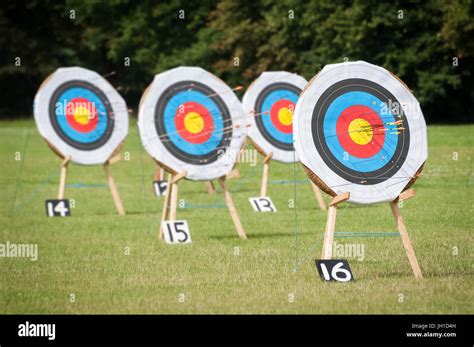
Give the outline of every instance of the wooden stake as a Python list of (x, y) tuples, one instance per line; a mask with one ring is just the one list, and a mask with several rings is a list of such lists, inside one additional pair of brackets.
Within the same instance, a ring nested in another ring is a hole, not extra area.
[(111, 174), (109, 166), (110, 166), (110, 162), (108, 160), (104, 165), (104, 170), (108, 179), (108, 182), (111, 192), (117, 211), (119, 215), (125, 215), (125, 212), (121, 201), (120, 196), (118, 191), (114, 180)]
[(177, 183), (172, 182), (171, 185), (171, 201), (170, 206), (169, 219), (170, 221), (174, 221), (176, 219), (177, 207), (178, 186)]
[(109, 164), (113, 164), (121, 160), (121, 156), (122, 155), (118, 154), (112, 157), (108, 160)]
[[(390, 203), (391, 210), (396, 221), (399, 232), (405, 249), (414, 274), (415, 278), (419, 279), (423, 278), (422, 273), (408, 235), (408, 233), (398, 206), (398, 201), (406, 200), (416, 195), (414, 189), (410, 189), (400, 194), (399, 197)], [(348, 192), (341, 194), (334, 197), (329, 204), (328, 215), (326, 226), (321, 259), (332, 259), (334, 234), (336, 219), (337, 205), (349, 199), (351, 195)]]
[(172, 221), (176, 219), (177, 208), (178, 190), (178, 182), (182, 179), (186, 177), (187, 173), (186, 170), (175, 175), (172, 179), (170, 183), (171, 183), (170, 191), (171, 196), (169, 197), (171, 198), (169, 216), (169, 220)]
[(182, 179), (186, 177), (187, 173), (188, 172), (185, 171), (181, 172), (175, 175), (174, 176), (171, 182), (171, 184), (175, 184), (179, 182)]
[(406, 200), (415, 196), (416, 194), (414, 189), (410, 188), (410, 189), (404, 191), (400, 194), (398, 198), (393, 201), (396, 202)]
[(336, 206), (340, 203), (346, 201), (350, 198), (350, 194), (349, 192), (345, 192), (343, 193), (338, 195), (334, 197), (333, 198), (330, 202), (329, 205), (332, 206)]
[(235, 227), (238, 234), (241, 239), (247, 239), (244, 229), (242, 225), (236, 209), (232, 199), (230, 191), (228, 190), (226, 185), (225, 178), (223, 177), (218, 179), (218, 181), (223, 191), (226, 202), (228, 208)]
[(212, 181), (206, 181), (206, 187), (209, 194), (215, 194), (216, 192), (215, 188)]
[(272, 151), (265, 156), (265, 157), (263, 161), (263, 172), (261, 185), (261, 189), (260, 196), (263, 197), (267, 196), (267, 187), (268, 181), (269, 167), (269, 163), (273, 155)]
[(318, 186), (311, 181), (311, 185), (314, 192), (320, 208), (322, 210), (326, 210), (326, 207), (320, 190)]
[(336, 206), (330, 206), (328, 210), (327, 222), (326, 223), (325, 234), (323, 244), (323, 248), (322, 252), (321, 259), (331, 259), (332, 257), (333, 245), (334, 233), (336, 218), (337, 209)]
[(62, 162), (61, 165), (61, 172), (59, 185), (58, 198), (60, 200), (64, 199), (65, 187), (67, 175), (68, 165), (71, 159), (71, 157), (70, 156), (66, 156)]
[(163, 233), (162, 222), (167, 220), (172, 221), (176, 219), (177, 209), (178, 185), (177, 185), (180, 180), (186, 177), (187, 173), (188, 172), (184, 171), (174, 175), (170, 173), (168, 176), (166, 194), (165, 192), (159, 230), (159, 239), (163, 239)]
[(233, 170), (225, 176), (225, 180), (228, 180), (236, 178), (240, 178), (240, 174), (239, 170), (235, 169)]
[[(390, 206), (395, 219), (396, 219), (398, 229), (405, 249), (411, 266), (414, 274), (415, 278), (419, 279), (423, 278), (422, 273), (420, 268), (409, 238), (408, 233), (396, 201), (392, 201), (394, 202), (390, 202)], [(402, 197), (402, 195), (399, 196)]]
[(164, 178), (164, 170), (159, 166), (157, 166), (156, 170), (155, 168), (154, 180), (157, 181), (162, 181)]
[(170, 202), (170, 191), (171, 183), (173, 175), (170, 173), (168, 176), (167, 184), (167, 188), (165, 193), (163, 205), (159, 231), (159, 238), (160, 240), (164, 237), (163, 236), (162, 222), (166, 220), (167, 219), (169, 202)]
[(334, 233), (336, 220), (337, 206), (338, 204), (347, 200), (350, 198), (350, 194), (347, 192), (341, 194), (334, 197), (331, 201), (329, 205), (328, 214), (323, 245), (322, 256), (321, 254), (321, 259), (332, 259), (333, 247)]

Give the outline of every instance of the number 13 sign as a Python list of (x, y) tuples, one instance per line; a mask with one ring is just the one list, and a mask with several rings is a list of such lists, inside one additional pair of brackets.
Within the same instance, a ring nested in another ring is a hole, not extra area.
[(277, 212), (277, 211), (270, 197), (251, 197), (253, 198), (249, 198), (249, 200), (254, 210), (254, 211), (259, 212)]

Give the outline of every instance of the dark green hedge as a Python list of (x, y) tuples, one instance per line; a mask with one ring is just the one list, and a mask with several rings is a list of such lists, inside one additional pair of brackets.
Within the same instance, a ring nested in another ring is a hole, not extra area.
[[(10, 118), (30, 115), (34, 95), (42, 80), (58, 67), (78, 65), (92, 69), (102, 74), (116, 73), (107, 77), (121, 92), (130, 107), (136, 110), (140, 95), (156, 73), (181, 65), (194, 65), (201, 66), (220, 76), (231, 86), (246, 86), (264, 70), (285, 70), (297, 72), (310, 80), (325, 64), (350, 60), (364, 60), (387, 68), (404, 80), (416, 95), (429, 122), (456, 123), (473, 121), (474, 93), (472, 73), (474, 62), (474, 42), (473, 1), (348, 1), (326, 0), (306, 2), (296, 0), (210, 1), (145, 1), (121, 0), (99, 1), (45, 1), (13, 1), (2, 4), (0, 12), (0, 101), (0, 117)], [(125, 57), (130, 57), (131, 66), (124, 66)], [(21, 58), (21, 66), (15, 66), (16, 57)], [(185, 19), (180, 19), (180, 10), (184, 10)], [(458, 58), (458, 66), (453, 66), (453, 58)], [(239, 60), (239, 66), (234, 66), (236, 56)]]

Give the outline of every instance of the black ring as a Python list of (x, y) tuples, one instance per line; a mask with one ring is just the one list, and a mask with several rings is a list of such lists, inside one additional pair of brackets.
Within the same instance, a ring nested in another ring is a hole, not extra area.
[[(386, 89), (380, 85), (371, 81), (363, 79), (353, 78), (340, 81), (326, 89), (318, 100), (313, 111), (311, 129), (316, 148), (321, 157), (328, 167), (335, 173), (346, 180), (355, 184), (368, 185), (372, 185), (380, 183), (390, 178), (396, 174), (405, 161), (408, 153), (410, 143), (409, 126), (404, 113), (398, 100)], [(364, 172), (356, 171), (345, 166), (333, 155), (328, 146), (325, 139), (323, 127), (327, 111), (332, 102), (341, 95), (353, 91), (362, 91), (373, 95), (378, 98), (387, 105), (394, 104), (399, 105), (400, 114), (398, 115), (403, 122), (405, 129), (399, 136), (396, 149), (391, 159), (382, 167), (376, 170), (368, 172)]]
[(269, 134), (263, 123), (262, 116), (262, 109), (263, 103), (266, 97), (272, 92), (276, 90), (286, 89), (291, 91), (298, 95), (301, 93), (301, 89), (292, 84), (287, 83), (283, 82), (278, 82), (270, 85), (264, 88), (259, 94), (255, 103), (255, 111), (258, 116), (254, 117), (258, 128), (263, 137), (271, 144), (277, 148), (287, 151), (294, 151), (294, 147), (292, 143), (290, 144), (279, 141)]
[[(50, 100), (49, 109), (49, 115), (50, 121), (54, 129), (61, 139), (71, 146), (80, 150), (90, 151), (98, 149), (108, 141), (112, 134), (114, 127), (114, 121), (113, 112), (109, 101), (105, 94), (96, 86), (88, 82), (81, 80), (71, 80), (60, 85), (54, 92)], [(88, 89), (96, 94), (106, 108), (107, 118), (107, 125), (104, 134), (96, 141), (88, 143), (84, 143), (73, 140), (63, 132), (56, 119), (56, 105), (59, 97), (65, 90), (77, 87)]]
[[(157, 133), (162, 143), (171, 154), (177, 158), (187, 163), (197, 165), (206, 165), (216, 161), (224, 154), (231, 141), (233, 132), (232, 127), (232, 121), (230, 113), (226, 105), (220, 96), (208, 86), (199, 82), (193, 81), (181, 81), (170, 86), (162, 93), (155, 106), (155, 125)], [(187, 153), (178, 148), (170, 139), (166, 131), (164, 123), (164, 112), (167, 105), (173, 96), (182, 91), (188, 91), (195, 90), (204, 94), (212, 99), (218, 107), (223, 119), (224, 129), (222, 138), (217, 147), (209, 153), (202, 155), (195, 155)]]

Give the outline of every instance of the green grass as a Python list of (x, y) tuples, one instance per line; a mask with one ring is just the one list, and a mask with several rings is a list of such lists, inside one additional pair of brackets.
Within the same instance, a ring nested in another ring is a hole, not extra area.
[[(306, 180), (300, 165), (271, 164), (269, 193), (278, 209), (277, 214), (259, 214), (252, 211), (247, 198), (258, 195), (261, 172), (261, 157), (256, 167), (240, 163), (241, 178), (229, 182), (238, 211), (249, 238), (246, 242), (238, 239), (221, 193), (208, 196), (203, 182), (184, 181), (180, 186), (179, 197), (189, 204), (217, 205), (216, 208), (186, 208), (178, 210), (178, 219), (187, 219), (194, 243), (187, 245), (167, 245), (157, 239), (162, 200), (154, 196), (152, 190), (153, 162), (142, 148), (134, 122), (123, 151), (130, 153), (130, 159), (111, 166), (128, 215), (118, 217), (107, 187), (66, 188), (66, 197), (76, 201), (71, 218), (46, 218), (43, 200), (56, 197), (60, 161), (49, 149), (38, 134), (32, 121), (2, 121), (0, 125), (1, 190), (0, 213), (0, 242), (38, 243), (39, 259), (35, 263), (26, 258), (0, 258), (0, 313), (474, 313), (473, 270), (473, 186), (474, 126), (429, 126), (429, 158), (422, 176), (415, 185), (417, 196), (405, 202), (402, 212), (425, 279), (415, 280), (400, 239), (396, 237), (358, 238), (335, 239), (340, 243), (363, 243), (365, 248), (365, 260), (349, 259), (356, 281), (344, 284), (322, 282), (315, 271), (314, 259), (319, 258), (326, 214), (319, 210), (309, 184), (277, 184), (277, 180)], [(337, 231), (397, 231), (387, 203), (365, 207), (347, 204), (340, 207), (336, 227)], [(71, 165), (67, 183), (106, 184), (102, 168)], [(296, 209), (289, 208), (289, 199), (296, 197)], [(13, 160), (16, 151), (22, 152), (22, 161)], [(68, 302), (69, 293), (75, 293), (76, 303)], [(185, 294), (185, 303), (179, 303), (180, 293)], [(124, 247), (130, 247), (130, 255), (124, 255)], [(295, 302), (289, 303), (289, 293), (294, 295)], [(459, 255), (453, 255), (453, 247), (458, 247)], [(453, 160), (453, 151), (458, 153), (458, 161)], [(239, 247), (240, 255), (234, 255), (235, 247)]]

